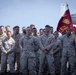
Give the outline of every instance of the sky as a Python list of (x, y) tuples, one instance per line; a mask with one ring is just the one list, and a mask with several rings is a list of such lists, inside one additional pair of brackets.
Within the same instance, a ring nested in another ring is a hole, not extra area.
[(15, 25), (19, 25), (20, 27), (20, 31), (21, 31), (23, 26), (28, 27), (26, 26), (30, 26), (30, 24), (34, 24), (38, 31), (40, 28), (44, 28), (47, 24), (54, 27), (54, 32), (56, 29), (57, 25), (60, 18), (61, 6), (62, 3), (67, 3), (69, 5), (70, 13), (72, 14), (76, 13), (76, 0), (0, 0), (0, 25), (5, 25), (3, 26), (10, 25), (11, 27), (11, 31), (12, 29)]

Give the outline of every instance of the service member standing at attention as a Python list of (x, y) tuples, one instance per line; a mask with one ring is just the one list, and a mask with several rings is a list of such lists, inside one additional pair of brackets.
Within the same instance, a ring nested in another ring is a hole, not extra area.
[[(7, 37), (5, 32), (4, 31), (4, 26), (0, 26), (0, 46), (2, 44), (2, 40), (3, 40)], [(0, 49), (0, 63), (1, 61), (1, 47)]]
[(9, 31), (7, 31), (6, 35), (7, 33), (7, 37), (2, 41), (2, 45), (0, 46), (1, 48), (2, 53), (1, 54), (1, 72), (5, 72), (6, 70), (6, 65), (7, 63), (6, 63), (8, 59), (8, 65), (9, 63), (10, 69), (10, 73), (14, 73), (15, 72), (14, 65), (14, 51), (13, 51), (15, 46), (15, 42), (13, 38), (11, 36), (11, 32)]
[(43, 68), (45, 60), (46, 59), (48, 63), (47, 66), (48, 64), (49, 70), (51, 75), (55, 75), (55, 69), (54, 65), (53, 61), (54, 63), (54, 58), (52, 54), (51, 53), (51, 49), (54, 44), (55, 39), (53, 35), (54, 34), (51, 34), (49, 33), (50, 27), (51, 26), (47, 25), (45, 27), (45, 32), (42, 36), (41, 35), (39, 39), (40, 47), (42, 52), (40, 56), (40, 62), (39, 71), (38, 75), (42, 75), (43, 73)]
[(61, 75), (65, 75), (67, 65), (67, 61), (69, 63), (70, 67), (70, 71), (71, 75), (76, 75), (75, 72), (76, 71), (75, 66), (75, 45), (74, 36), (75, 35), (71, 34), (71, 29), (67, 29), (66, 32), (65, 36), (64, 34), (61, 40), (62, 46), (62, 52), (61, 65)]
[(35, 42), (35, 37), (31, 35), (31, 28), (29, 27), (27, 28), (26, 29), (26, 35), (20, 39), (19, 44), (20, 42), (20, 47), (22, 51), (20, 59), (20, 68), (22, 69), (20, 69), (23, 74), (23, 75), (27, 75), (27, 68), (29, 70), (29, 74), (32, 75), (37, 75), (36, 70), (36, 61), (35, 50), (36, 40)]
[(53, 33), (55, 37), (55, 42), (52, 48), (54, 59), (55, 70), (55, 74), (58, 75), (60, 75), (61, 65), (61, 54), (62, 50), (61, 46), (61, 42), (59, 38), (59, 33), (56, 31)]
[(19, 40), (22, 36), (19, 32), (19, 26), (15, 26), (14, 28), (13, 26), (13, 32), (12, 37), (15, 41), (15, 46), (14, 50), (15, 58), (15, 62), (17, 62), (17, 72), (20, 72), (20, 51), (21, 51), (19, 47)]

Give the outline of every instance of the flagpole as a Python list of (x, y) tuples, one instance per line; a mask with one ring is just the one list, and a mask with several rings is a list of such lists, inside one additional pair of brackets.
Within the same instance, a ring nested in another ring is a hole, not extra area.
[(65, 5), (68, 7), (68, 4)]

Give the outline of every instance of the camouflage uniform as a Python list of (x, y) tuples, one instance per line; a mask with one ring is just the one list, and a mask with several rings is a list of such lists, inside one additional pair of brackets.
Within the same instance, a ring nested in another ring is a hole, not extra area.
[(55, 69), (55, 73), (59, 75), (60, 74), (61, 62), (61, 50), (62, 52), (61, 45), (61, 41), (57, 38), (56, 40), (55, 38), (55, 43), (53, 47), (52, 48), (53, 53), (54, 57), (54, 61)]
[(2, 40), (6, 38), (6, 34), (0, 34), (0, 46), (2, 42)]
[[(41, 52), (42, 50), (40, 57), (40, 62), (39, 71), (38, 75), (42, 75), (43, 73), (43, 68), (45, 60), (46, 59), (48, 63), (49, 70), (51, 75), (55, 75), (55, 68), (53, 62), (54, 62), (54, 58), (52, 54), (51, 53), (51, 49), (54, 44), (54, 40), (55, 40), (53, 35), (51, 34), (48, 35), (44, 34), (41, 36), (40, 35), (39, 41)], [(48, 53), (47, 53), (43, 50), (45, 50), (46, 47), (48, 51)]]
[(40, 50), (39, 47), (40, 49), (39, 44), (39, 36), (34, 36), (36, 40), (37, 44), (36, 46), (35, 44), (35, 49), (36, 53), (35, 51), (36, 55), (36, 68), (38, 74), (39, 69), (39, 65), (40, 61), (39, 63), (40, 54)]
[[(5, 34), (0, 34), (0, 45), (2, 45), (2, 39), (3, 41), (6, 37), (6, 34), (4, 33)], [(0, 63), (1, 61), (1, 47), (0, 49)], [(6, 68), (7, 68), (7, 67), (6, 66)]]
[[(76, 34), (74, 33), (73, 32), (75, 44), (75, 59), (76, 57)], [(76, 66), (76, 58), (75, 60), (75, 68)]]
[(75, 46), (74, 35), (71, 34), (68, 38), (66, 34), (64, 35), (63, 36), (61, 40), (63, 50), (62, 51), (61, 65), (61, 75), (65, 75), (66, 70), (67, 62), (71, 65), (70, 66), (71, 75), (76, 75), (75, 72)]
[(20, 33), (18, 34), (13, 34), (12, 37), (15, 41), (15, 46), (14, 50), (15, 58), (15, 62), (17, 62), (17, 69), (18, 73), (20, 70), (20, 49), (19, 44), (19, 40), (22, 36)]
[(28, 69), (30, 74), (32, 75), (36, 75), (36, 60), (35, 51), (36, 53), (35, 48), (36, 42), (34, 37), (30, 35), (30, 36), (27, 37), (26, 35), (20, 39), (20, 47), (22, 51), (21, 55), (20, 66), (21, 69), (20, 69), (23, 74), (23, 75), (27, 75), (27, 69)]
[[(15, 42), (13, 38), (7, 39), (9, 38), (5, 38), (3, 41), (1, 47), (0, 45), (2, 53), (1, 54), (1, 72), (5, 72), (6, 71), (6, 67), (5, 69), (7, 62), (6, 64), (7, 60), (8, 58), (8, 62), (10, 67), (10, 72), (13, 73), (15, 72), (14, 65), (14, 54), (13, 49), (15, 45)], [(7, 53), (5, 53), (6, 50)]]

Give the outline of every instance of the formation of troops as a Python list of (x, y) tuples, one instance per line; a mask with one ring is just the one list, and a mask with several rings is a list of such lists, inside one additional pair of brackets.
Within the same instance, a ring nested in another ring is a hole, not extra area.
[[(13, 32), (11, 32), (10, 27), (8, 24), (6, 27), (2, 26), (0, 26), (0, 58), (1, 70), (0, 72), (2, 75), (7, 72), (7, 64), (9, 64), (9, 70), (11, 74), (11, 75), (15, 75), (16, 72), (20, 73), (22, 75), (70, 75), (68, 74), (72, 75), (76, 75), (76, 29), (74, 26), (74, 30), (72, 33), (71, 29), (67, 29), (62, 35), (62, 36), (59, 37), (59, 34), (56, 30), (54, 33), (53, 28), (53, 27), (49, 25), (45, 25), (45, 27), (44, 29), (40, 29), (38, 34), (36, 27), (32, 24), (26, 28), (25, 26), (23, 27), (22, 28), (22, 33), (20, 33), (20, 27), (18, 26), (14, 26), (13, 28)], [(15, 71), (15, 66), (16, 64), (14, 63), (17, 63), (17, 68)]]

